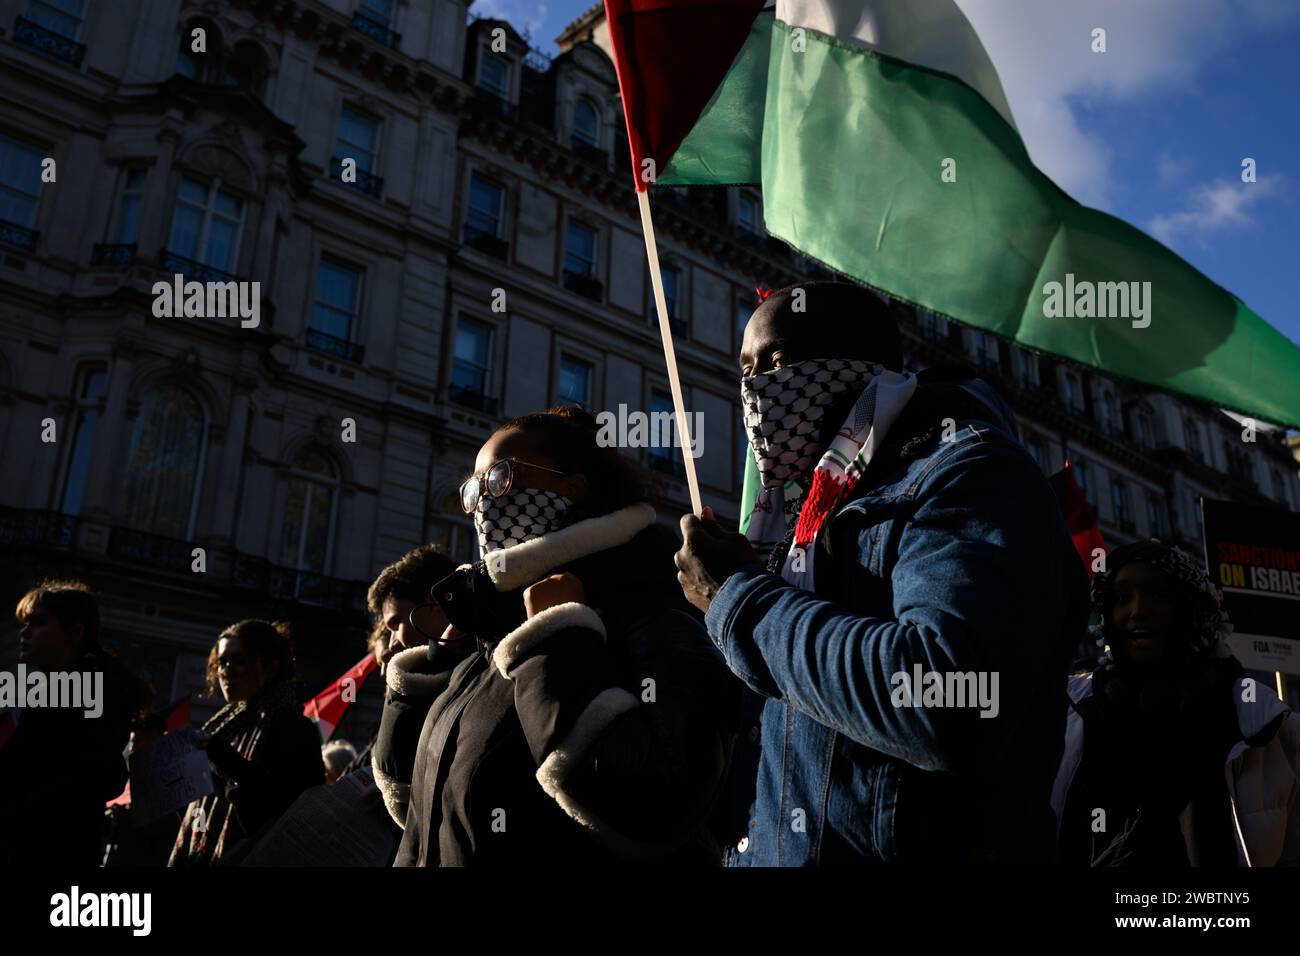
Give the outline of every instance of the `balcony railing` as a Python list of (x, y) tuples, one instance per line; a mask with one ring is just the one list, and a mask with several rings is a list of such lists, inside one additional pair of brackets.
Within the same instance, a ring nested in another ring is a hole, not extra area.
[(308, 329), (306, 335), (306, 344), (309, 349), (341, 359), (360, 364), (364, 355), (364, 347), (345, 339), (314, 329)]
[(59, 551), (75, 549), (78, 521), (76, 517), (51, 511), (37, 511), (8, 508), (0, 508), (0, 547), (8, 548), (29, 547)]
[(137, 251), (136, 243), (130, 244), (96, 244), (93, 249), (91, 260), (91, 266), (109, 266), (124, 267), (130, 265), (135, 258)]
[(376, 199), (381, 198), (384, 179), (359, 167), (355, 169), (355, 181), (346, 181), (342, 179), (343, 169), (343, 160), (339, 157), (331, 158), (330, 175), (333, 180), (347, 186), (358, 190)]
[(181, 274), (187, 279), (202, 282), (235, 282), (240, 280), (238, 276), (164, 249), (160, 255), (160, 260), (163, 271), (169, 274)]
[(0, 220), (0, 243), (30, 252), (35, 248), (38, 232), (15, 223)]
[(333, 609), (363, 612), (366, 608), (365, 598), (367, 586), (363, 583), (351, 582), (308, 571), (273, 566), (270, 577), (269, 590), (272, 596)]
[(465, 245), (505, 262), (508, 256), (509, 245), (507, 241), (493, 234), (486, 232), (467, 223), (463, 231), (463, 240)]
[(484, 394), (476, 390), (461, 386), (453, 385), (449, 387), (449, 400), (464, 407), (476, 410), (495, 417), (498, 411), (498, 399)]
[(391, 30), (386, 23), (362, 11), (358, 11), (354, 14), (353, 26), (359, 32), (391, 48), (398, 48), (401, 38), (399, 34)]
[(109, 555), (115, 559), (141, 564), (160, 570), (189, 573), (192, 569), (194, 545), (190, 542), (114, 526), (110, 532)]
[(511, 120), (517, 120), (520, 112), (518, 107), (494, 91), (479, 87), (476, 91), (478, 104), (489, 113)]
[(571, 150), (583, 160), (593, 165), (607, 169), (609, 165), (609, 155), (605, 150), (576, 138), (571, 138)]
[[(272, 597), (344, 611), (364, 613), (368, 582), (337, 579), (318, 573), (275, 565), (265, 558), (234, 552), (228, 573), (216, 573), (214, 568), (202, 577), (205, 584), (257, 591)], [(0, 508), (0, 549), (11, 551), (30, 547), (45, 552), (76, 552), (79, 517), (50, 511)], [(141, 567), (137, 573), (144, 575), (151, 571), (192, 574), (194, 542), (179, 540), (121, 527), (110, 529), (108, 558), (112, 561)]]
[(15, 23), (13, 37), (15, 42), (52, 57), (75, 67), (80, 67), (86, 51), (85, 45), (20, 16)]
[(334, 578), (313, 572), (276, 565), (265, 559), (239, 553), (234, 560), (230, 582), (240, 588), (261, 592), (272, 597), (339, 610), (364, 611), (367, 584)]
[(597, 280), (586, 274), (565, 270), (563, 276), (563, 284), (564, 288), (586, 298), (599, 302), (603, 300), (603, 285)]

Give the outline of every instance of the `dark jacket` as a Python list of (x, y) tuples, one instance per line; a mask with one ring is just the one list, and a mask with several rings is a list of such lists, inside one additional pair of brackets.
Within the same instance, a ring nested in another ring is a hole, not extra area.
[(417, 746), (404, 834), (395, 865), (582, 865), (626, 860), (716, 864), (721, 853), (706, 824), (723, 785), (734, 732), (739, 690), (683, 600), (671, 558), (678, 544), (670, 530), (652, 526), (654, 510), (643, 504), (581, 523), (505, 551), (504, 564), (492, 572), (498, 590), (510, 593), (560, 570), (571, 571), (583, 582), (590, 606), (573, 603), (553, 607), (522, 623), (495, 644), (484, 641), (449, 673), (447, 689), (430, 706)]
[(386, 692), (379, 730), (371, 744), (371, 769), (388, 813), (399, 828), (405, 826), (412, 776), (422, 730), (431, 705), (447, 688), (452, 671), (476, 645), (471, 638), (464, 637), (445, 645), (432, 643), (426, 647), (409, 648), (396, 654), (389, 660), (385, 670)]
[(69, 672), (103, 674), (103, 712), (97, 717), (86, 717), (82, 709), (25, 708), (17, 727), (0, 753), (0, 867), (27, 866), (96, 866), (100, 863), (105, 804), (121, 794), (129, 777), (123, 753), (143, 699), (141, 683), (110, 656), (99, 652), (84, 655)]
[[(1010, 415), (992, 389), (976, 378), (939, 370), (920, 373), (918, 388), (849, 498), (817, 538), (815, 593), (801, 589), (757, 566), (728, 577), (706, 615), (707, 629), (732, 669), (765, 702), (756, 736), (762, 751), (745, 834), (728, 853), (732, 865), (1050, 863), (1056, 826), (1049, 798), (1063, 743), (1067, 665), (1088, 617), (1085, 574), (1045, 477), (1017, 440)], [(961, 674), (998, 683), (993, 707), (898, 706), (899, 674), (913, 676), (918, 665), (925, 674)]]
[(245, 705), (226, 705), (204, 724), (204, 730), (213, 735), (206, 746), (213, 775), (216, 792), (189, 804), (168, 865), (180, 867), (235, 863), (306, 788), (323, 783), (324, 773), (318, 728), (303, 714), (290, 681), (269, 685)]

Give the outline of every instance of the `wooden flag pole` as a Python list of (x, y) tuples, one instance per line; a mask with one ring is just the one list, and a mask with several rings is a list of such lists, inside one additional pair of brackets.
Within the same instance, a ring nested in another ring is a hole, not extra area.
[(662, 342), (681, 444), (682, 455), (693, 511), (697, 515), (701, 515), (703, 509), (695, 467), (695, 460), (691, 452), (692, 444), (682, 393), (662, 279), (647, 189), (637, 191), (643, 230)]

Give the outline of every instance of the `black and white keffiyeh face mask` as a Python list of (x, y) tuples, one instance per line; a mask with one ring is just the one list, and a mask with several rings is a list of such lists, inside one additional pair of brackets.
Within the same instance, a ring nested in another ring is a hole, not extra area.
[(807, 474), (822, 451), (818, 446), (826, 410), (844, 392), (860, 392), (873, 375), (879, 374), (881, 367), (870, 361), (821, 358), (794, 363), (741, 380), (741, 390), (745, 425), (763, 485), (796, 480)]
[(512, 491), (498, 498), (482, 495), (473, 516), (481, 555), (517, 545), (543, 536), (564, 526), (574, 501), (556, 492), (529, 488)]

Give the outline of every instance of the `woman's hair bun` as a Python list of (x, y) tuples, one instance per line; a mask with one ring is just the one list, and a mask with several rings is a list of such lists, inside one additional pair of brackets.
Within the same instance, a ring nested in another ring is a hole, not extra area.
[(579, 405), (570, 403), (551, 407), (541, 414), (562, 418), (594, 433), (598, 432), (600, 428), (598, 420), (591, 412)]

